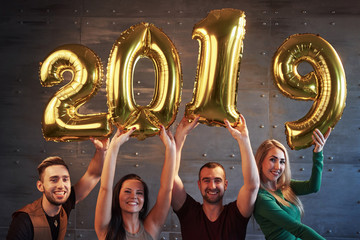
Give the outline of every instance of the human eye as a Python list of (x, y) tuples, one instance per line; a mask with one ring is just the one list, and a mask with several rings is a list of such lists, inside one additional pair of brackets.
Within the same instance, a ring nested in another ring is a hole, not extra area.
[(142, 191), (138, 191), (137, 194), (137, 195), (141, 195), (142, 197), (143, 193)]
[(281, 159), (280, 162), (281, 164), (285, 164), (285, 159)]
[(206, 178), (202, 180), (204, 181), (202, 182), (209, 183), (210, 181), (210, 179)]
[(50, 182), (55, 183), (59, 180), (57, 179), (59, 178), (53, 177), (51, 179), (50, 177)]
[(217, 178), (216, 180), (215, 178), (215, 183), (221, 183), (222, 181), (222, 179), (221, 178)]

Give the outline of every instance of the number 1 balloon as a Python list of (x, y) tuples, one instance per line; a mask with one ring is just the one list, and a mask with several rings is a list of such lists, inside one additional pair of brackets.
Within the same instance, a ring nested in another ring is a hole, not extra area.
[(194, 26), (192, 37), (199, 41), (199, 54), (196, 78), (192, 101), (186, 107), (185, 115), (193, 119), (196, 114), (200, 116), (199, 122), (209, 125), (221, 126), (225, 126), (224, 119), (226, 118), (232, 123), (239, 121), (239, 113), (236, 108), (238, 79), (239, 75), (239, 67), (242, 56), (243, 45), (243, 41), (245, 34), (245, 15), (243, 11), (232, 9), (212, 10), (206, 18), (202, 20)]

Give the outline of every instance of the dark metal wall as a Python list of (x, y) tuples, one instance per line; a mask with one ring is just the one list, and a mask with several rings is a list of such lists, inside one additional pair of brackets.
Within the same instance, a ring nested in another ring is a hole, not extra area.
[[(0, 100), (1, 118), (0, 187), (0, 239), (5, 238), (13, 211), (41, 196), (35, 185), (37, 177), (36, 166), (49, 155), (61, 155), (70, 166), (73, 184), (84, 173), (95, 149), (89, 141), (64, 143), (46, 142), (42, 135), (40, 122), (47, 101), (58, 88), (43, 88), (40, 84), (38, 74), (39, 64), (50, 51), (61, 44), (78, 43), (93, 49), (101, 58), (105, 67), (113, 43), (125, 29), (139, 22), (150, 22), (163, 30), (175, 44), (180, 54), (184, 79), (181, 104), (176, 123), (184, 114), (185, 103), (191, 102), (198, 56), (198, 43), (190, 38), (194, 24), (205, 17), (210, 10), (225, 8), (242, 9), (246, 14), (246, 31), (238, 91), (238, 110), (246, 116), (254, 151), (265, 138), (275, 138), (286, 144), (283, 122), (296, 120), (305, 115), (311, 106), (310, 102), (294, 101), (282, 95), (273, 84), (270, 73), (272, 56), (281, 43), (289, 36), (296, 33), (315, 33), (327, 40), (337, 51), (345, 68), (348, 92), (346, 108), (341, 119), (333, 131), (325, 149), (325, 161), (322, 186), (319, 193), (302, 197), (306, 212), (303, 221), (328, 239), (360, 239), (360, 233), (360, 107), (360, 82), (358, 76), (360, 65), (360, 2), (356, 0), (305, 0), (301, 1), (283, 0), (243, 0), (239, 1), (213, 0), (164, 0), (160, 1), (114, 0), (99, 1), (91, 0), (35, 0), (15, 0), (2, 3), (0, 10), (0, 71), (1, 75)], [(184, 149), (180, 174), (189, 193), (200, 199), (196, 183), (198, 169), (205, 161), (219, 161), (226, 167), (229, 180), (229, 189), (225, 195), (226, 202), (235, 199), (242, 181), (239, 151), (236, 142), (224, 128), (200, 125), (189, 136)], [(158, 136), (141, 141), (132, 138), (121, 150), (116, 171), (116, 180), (126, 173), (133, 172), (142, 176), (149, 183), (152, 203), (158, 189), (160, 172), (163, 160), (164, 149)], [(98, 185), (87, 199), (77, 205), (71, 215), (66, 239), (97, 239), (93, 228), (95, 204), (98, 191)], [(142, 59), (137, 65), (134, 82), (137, 103), (145, 105), (151, 100), (154, 83), (154, 75), (151, 63)], [(294, 179), (306, 179), (310, 176), (312, 149), (290, 151)], [(80, 110), (84, 113), (107, 112), (105, 84), (99, 93)], [(180, 228), (176, 217), (171, 211), (162, 235), (163, 239), (181, 239)], [(247, 239), (265, 239), (254, 221), (250, 221)]]

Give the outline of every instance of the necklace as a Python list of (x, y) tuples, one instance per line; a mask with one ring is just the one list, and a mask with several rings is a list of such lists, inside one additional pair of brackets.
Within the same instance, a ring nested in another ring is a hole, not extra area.
[(55, 218), (54, 224), (56, 228), (58, 226), (58, 222)]

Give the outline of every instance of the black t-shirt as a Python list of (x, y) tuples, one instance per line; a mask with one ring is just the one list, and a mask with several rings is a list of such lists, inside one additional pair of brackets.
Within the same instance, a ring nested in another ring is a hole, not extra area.
[[(34, 237), (34, 230), (32, 222), (30, 217), (27, 213), (23, 212), (17, 212), (13, 214), (12, 221), (10, 225), (6, 239), (9, 240), (32, 240)], [(53, 240), (56, 240), (58, 236), (59, 230), (60, 218), (59, 214), (53, 217), (47, 216), (45, 212), (50, 228)], [(68, 218), (71, 211), (75, 206), (76, 201), (74, 188), (72, 187), (70, 196), (66, 202), (62, 205), (65, 211)]]
[(240, 240), (245, 239), (246, 230), (249, 219), (241, 215), (240, 211), (238, 209), (235, 201), (225, 205), (218, 219), (213, 222), (209, 220), (204, 212), (200, 203), (194, 200), (188, 193), (186, 200), (182, 207), (178, 211), (174, 211), (177, 215), (180, 221), (182, 238), (184, 240)]

